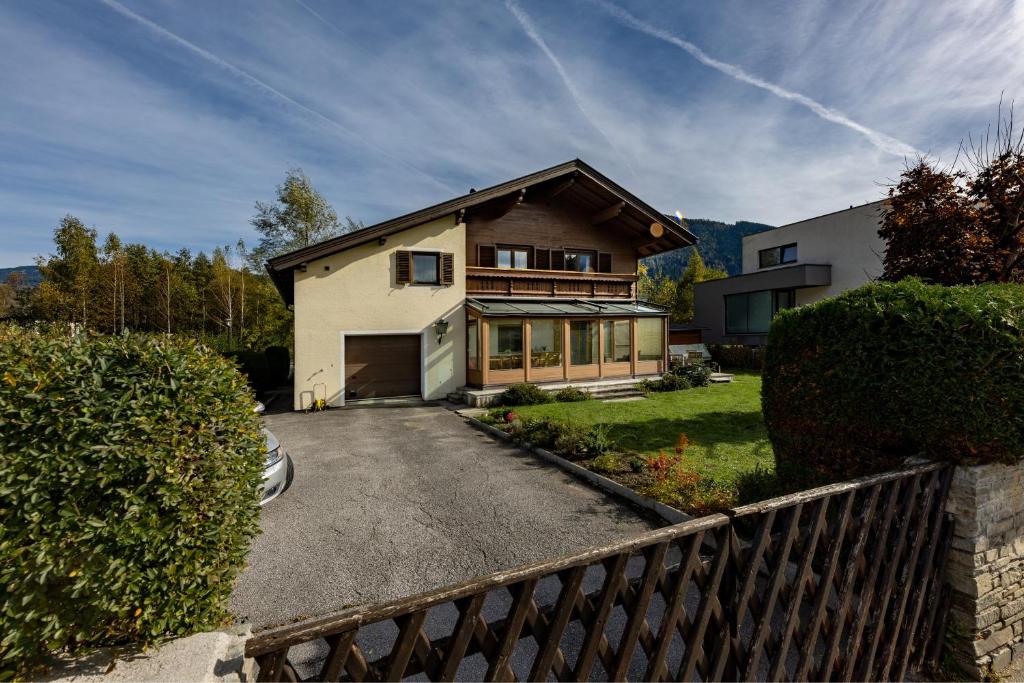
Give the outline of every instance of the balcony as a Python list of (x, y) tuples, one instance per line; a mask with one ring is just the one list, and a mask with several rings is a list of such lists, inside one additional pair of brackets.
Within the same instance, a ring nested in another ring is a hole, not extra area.
[(634, 274), (600, 273), (581, 273), (566, 271), (485, 268), (472, 266), (466, 268), (466, 280), (467, 296), (506, 296), (629, 299), (635, 298), (635, 284), (638, 277)]

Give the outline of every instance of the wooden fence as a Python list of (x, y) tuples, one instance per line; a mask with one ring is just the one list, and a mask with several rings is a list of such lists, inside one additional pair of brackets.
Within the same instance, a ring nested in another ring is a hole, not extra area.
[(953, 468), (931, 464), (798, 493), (645, 533), (614, 543), (384, 604), (371, 605), (258, 634), (248, 641), (245, 655), (257, 658), (260, 680), (398, 680), (412, 676), (434, 680), (702, 680), (900, 680), (909, 668), (938, 659), (944, 630), (943, 570), (952, 525), (943, 508)]

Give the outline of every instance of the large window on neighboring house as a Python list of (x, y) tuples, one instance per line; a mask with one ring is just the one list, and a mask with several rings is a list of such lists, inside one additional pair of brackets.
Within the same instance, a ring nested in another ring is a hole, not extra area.
[(586, 365), (598, 363), (599, 345), (599, 334), (597, 321), (570, 321), (570, 364), (575, 365)]
[(664, 356), (664, 322), (662, 318), (638, 318), (637, 358), (641, 361), (662, 360)]
[(435, 285), (440, 283), (440, 254), (436, 253), (418, 253), (414, 252), (412, 255), (412, 284), (433, 284)]
[(479, 370), (480, 347), (479, 328), (479, 322), (475, 319), (470, 319), (467, 323), (467, 370)]
[(797, 262), (797, 243), (784, 245), (762, 250), (759, 251), (759, 268), (765, 268)]
[(526, 269), (529, 267), (529, 249), (525, 247), (513, 247), (499, 246), (497, 249), (497, 268)]
[(566, 250), (564, 254), (564, 269), (570, 271), (591, 273), (596, 271), (596, 253), (592, 251)]
[(488, 322), (489, 330), (488, 340), (489, 346), (489, 370), (507, 370), (523, 368), (523, 330), (522, 319), (493, 319)]
[(795, 292), (791, 290), (764, 290), (753, 292), (725, 296), (726, 318), (726, 334), (764, 334), (768, 332), (772, 318), (779, 310), (795, 307)]
[(604, 324), (604, 362), (608, 363), (617, 362), (629, 362), (631, 351), (631, 320), (606, 320)]
[(530, 323), (531, 335), (530, 339), (531, 347), (530, 363), (532, 368), (558, 367), (562, 366), (562, 331), (563, 323), (561, 319), (532, 319)]

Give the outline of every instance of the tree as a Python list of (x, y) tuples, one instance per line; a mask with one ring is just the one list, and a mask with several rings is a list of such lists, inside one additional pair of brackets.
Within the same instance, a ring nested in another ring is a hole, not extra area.
[(652, 278), (647, 266), (641, 263), (638, 267), (638, 279), (637, 286), (638, 296), (640, 300), (667, 308), (671, 310), (674, 305), (676, 293), (676, 283), (670, 278), (657, 272)]
[(261, 235), (260, 242), (250, 255), (254, 268), (262, 270), (262, 262), (274, 256), (307, 246), (362, 227), (362, 224), (346, 216), (344, 228), (339, 221), (336, 212), (318, 191), (313, 187), (309, 178), (298, 168), (288, 170), (284, 181), (277, 189), (277, 199), (275, 203), (256, 202), (256, 213), (250, 222)]
[(96, 243), (97, 233), (95, 229), (88, 228), (77, 218), (68, 213), (61, 221), (54, 233), (56, 254), (47, 259), (40, 257), (37, 264), (44, 279), (39, 288), (37, 299), (41, 311), (51, 320), (79, 323), (88, 327), (96, 308), (95, 295), (99, 263)]
[(924, 158), (905, 169), (897, 183), (888, 191), (890, 206), (883, 217), (879, 233), (886, 243), (883, 278), (894, 281), (913, 276), (932, 283), (948, 285), (1024, 281), (1024, 133), (1015, 136), (1011, 105), (1009, 116), (1004, 119), (1001, 110), (994, 135), (986, 134), (979, 143), (967, 146), (965, 168), (938, 169)]
[(728, 277), (728, 273), (723, 270), (706, 266), (697, 248), (693, 247), (686, 269), (683, 273), (676, 285), (675, 299), (673, 303), (672, 316), (673, 322), (691, 322), (694, 317), (694, 285), (701, 282)]

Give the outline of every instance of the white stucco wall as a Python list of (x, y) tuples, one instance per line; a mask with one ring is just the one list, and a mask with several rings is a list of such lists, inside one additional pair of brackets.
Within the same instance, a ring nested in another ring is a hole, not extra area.
[(831, 264), (831, 285), (827, 287), (816, 287), (797, 290), (795, 303), (802, 305), (855, 288), (881, 276), (884, 241), (877, 235), (885, 200), (790, 224), (743, 238), (743, 273), (764, 272), (758, 266), (758, 254), (760, 250), (797, 242), (797, 264)]
[[(422, 334), (423, 398), (437, 399), (465, 384), (465, 256), (466, 234), (464, 224), (456, 224), (453, 215), (388, 236), (384, 246), (374, 242), (309, 262), (305, 272), (295, 270), (295, 348), (294, 407), (298, 410), (308, 408), (313, 399), (314, 385), (324, 383), (329, 406), (344, 405), (341, 391), (343, 366), (341, 337), (346, 332), (414, 332)], [(398, 285), (395, 281), (395, 251), (408, 249), (454, 253), (454, 284), (450, 286)], [(449, 323), (449, 329), (439, 346), (433, 330), (434, 323), (441, 317)]]

